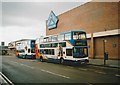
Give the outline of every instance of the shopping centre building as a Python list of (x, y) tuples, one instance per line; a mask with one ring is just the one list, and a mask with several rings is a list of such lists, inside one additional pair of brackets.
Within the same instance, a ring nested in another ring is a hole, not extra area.
[[(89, 50), (88, 52), (89, 54), (89, 58), (93, 58), (98, 59), (96, 58), (103, 59), (104, 57), (104, 52), (107, 52), (108, 54), (108, 58), (111, 59), (120, 59), (120, 50), (117, 48), (120, 48), (120, 42), (119, 44), (120, 39), (120, 35), (119, 30), (120, 32), (119, 22), (120, 8), (119, 9), (120, 3), (116, 2), (89, 2), (75, 8), (68, 11), (62, 14), (58, 15), (56, 19), (54, 19), (53, 20), (52, 25), (53, 23), (53, 27), (48, 24), (48, 23), (52, 18), (48, 18), (48, 20), (46, 20), (46, 35), (49, 35), (58, 34), (62, 32), (67, 32), (73, 30), (84, 30), (87, 34)], [(52, 15), (53, 17), (54, 18), (54, 13), (50, 13), (50, 17)]]

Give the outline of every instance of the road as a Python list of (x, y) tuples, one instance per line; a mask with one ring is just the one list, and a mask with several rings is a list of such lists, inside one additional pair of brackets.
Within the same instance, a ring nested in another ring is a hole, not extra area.
[(73, 66), (57, 64), (53, 63), (41, 62), (36, 60), (28, 59), (20, 59), (13, 56), (2, 56), (2, 73), (8, 77), (13, 83), (83, 83), (89, 85), (91, 85), (95, 83), (118, 83), (120, 79), (120, 75), (118, 73), (119, 70), (116, 68), (112, 68), (96, 66), (89, 65), (83, 66)]

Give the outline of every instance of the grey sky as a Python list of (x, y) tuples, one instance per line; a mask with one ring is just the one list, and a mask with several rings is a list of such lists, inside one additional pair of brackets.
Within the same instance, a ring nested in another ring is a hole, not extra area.
[(39, 37), (41, 36), (45, 36), (46, 32), (46, 26), (45, 21), (47, 20), (51, 10), (57, 15), (59, 15), (71, 9), (81, 5), (84, 2), (2, 2), (2, 26), (0, 27), (2, 36), (1, 41), (5, 41), (6, 43), (6, 44), (12, 41), (13, 41), (25, 38), (30, 38), (34, 39)]
[[(3, 22), (3, 24), (1, 25), (6, 26), (15, 25), (26, 26), (31, 25), (31, 21), (33, 24), (33, 22), (44, 21), (48, 18), (50, 11), (52, 10), (54, 11), (56, 15), (58, 15), (70, 9), (71, 8), (75, 8), (73, 7), (78, 6), (82, 3), (74, 2), (50, 2), (52, 3), (48, 2), (3, 2), (2, 5)], [(19, 21), (22, 20), (23, 22)], [(24, 22), (28, 21), (27, 23)], [(33, 20), (30, 20), (31, 19)]]

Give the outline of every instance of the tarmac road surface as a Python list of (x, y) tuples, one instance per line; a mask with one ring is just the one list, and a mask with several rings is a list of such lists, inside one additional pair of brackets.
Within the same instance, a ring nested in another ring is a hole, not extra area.
[(91, 85), (95, 83), (118, 83), (120, 79), (120, 75), (118, 73), (119, 69), (115, 68), (102, 67), (89, 65), (83, 66), (73, 66), (57, 64), (53, 63), (41, 62), (37, 60), (27, 59), (20, 59), (16, 57), (12, 56), (2, 56), (2, 73), (8, 77), (13, 83), (85, 83), (83, 84)]

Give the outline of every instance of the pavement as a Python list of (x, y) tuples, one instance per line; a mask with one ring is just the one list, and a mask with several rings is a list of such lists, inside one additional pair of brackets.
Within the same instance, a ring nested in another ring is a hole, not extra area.
[(89, 59), (89, 64), (92, 65), (102, 66), (116, 68), (120, 68), (120, 60), (106, 60), (106, 64), (104, 66), (104, 59)]

